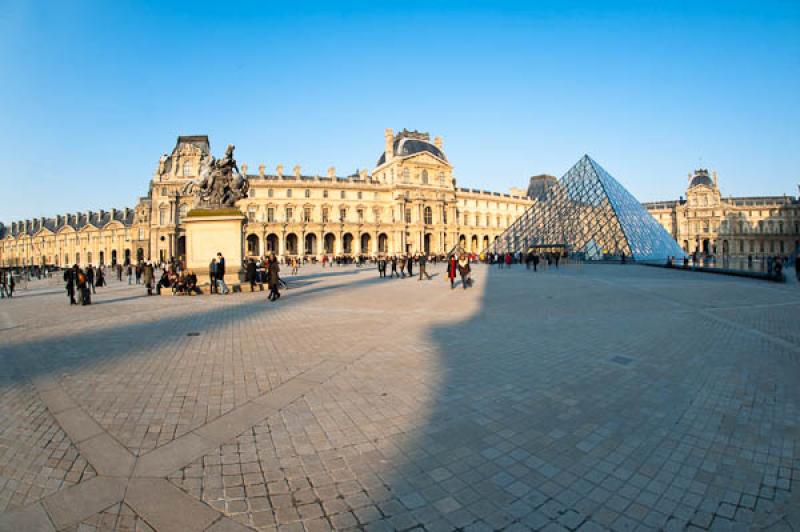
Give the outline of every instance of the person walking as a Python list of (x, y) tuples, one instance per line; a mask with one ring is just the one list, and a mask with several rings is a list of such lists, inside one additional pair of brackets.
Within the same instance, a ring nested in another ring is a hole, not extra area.
[(387, 263), (385, 258), (383, 257), (379, 257), (377, 263), (377, 265), (379, 273), (379, 277), (381, 278), (385, 278), (386, 276), (386, 271)]
[(135, 275), (136, 285), (141, 284), (142, 268), (142, 266), (141, 262), (137, 262), (135, 269)]
[(91, 304), (91, 291), (89, 283), (88, 278), (87, 272), (85, 270), (78, 268), (78, 287), (81, 294), (81, 305), (85, 306)]
[(95, 285), (95, 270), (91, 264), (89, 264), (86, 269), (87, 284), (90, 289), (92, 294), (96, 294)]
[(800, 253), (799, 251), (795, 257), (794, 263), (795, 275), (798, 282), (800, 282)]
[(247, 278), (250, 284), (251, 292), (254, 292), (255, 287), (257, 279), (256, 280), (257, 274), (257, 267), (254, 259), (250, 258), (247, 264), (246, 272)]
[(430, 275), (428, 275), (426, 269), (427, 261), (427, 257), (424, 253), (419, 256), (419, 281), (423, 280), (423, 276), (428, 280), (432, 279)]
[(128, 285), (132, 285), (133, 279), (133, 268), (131, 264), (128, 264), (127, 267), (126, 274), (127, 272), (127, 277)]
[(278, 262), (273, 254), (270, 258), (268, 272), (268, 278), (269, 292), (268, 299), (273, 302), (280, 298), (279, 286), (280, 280), (279, 273), (280, 269)]
[(221, 252), (217, 252), (217, 259), (216, 278), (218, 285), (219, 292), (223, 295), (226, 295), (230, 292), (225, 281), (226, 265), (225, 260)]
[(458, 269), (458, 264), (456, 259), (454, 255), (450, 255), (448, 259), (447, 268), (447, 275), (450, 282), (451, 290), (454, 289), (456, 273)]
[(143, 278), (144, 284), (147, 290), (147, 295), (152, 297), (153, 293), (154, 277), (155, 274), (153, 265), (149, 262), (143, 266)]
[(0, 299), (5, 298), (6, 296), (6, 272), (4, 269), (0, 268)]
[(406, 269), (409, 277), (413, 277), (413, 269), (414, 257), (410, 254), (407, 259), (406, 265)]
[(471, 269), (469, 261), (466, 254), (462, 254), (458, 261), (458, 268), (459, 272), (462, 282), (462, 286), (466, 291), (466, 289), (470, 283), (470, 275)]
[(102, 266), (99, 266), (96, 271), (96, 278), (95, 283), (97, 287), (102, 287), (106, 285), (104, 269)]
[(8, 298), (12, 298), (16, 285), (15, 278), (14, 280), (13, 270), (8, 269), (6, 278), (5, 287), (6, 294)]
[(209, 271), (210, 293), (212, 294), (218, 292), (217, 287), (217, 263), (216, 258), (212, 258), (212, 259), (209, 265)]

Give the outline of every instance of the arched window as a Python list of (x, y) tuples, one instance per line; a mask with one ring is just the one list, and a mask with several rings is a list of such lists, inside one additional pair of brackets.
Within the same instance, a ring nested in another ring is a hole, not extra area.
[(423, 169), (422, 174), (422, 184), (428, 185), (428, 171)]
[(183, 164), (183, 168), (182, 175), (185, 176), (189, 176), (191, 172), (191, 166), (189, 161), (185, 161)]
[(166, 225), (167, 223), (167, 208), (163, 205), (159, 210), (159, 224), (162, 225)]
[(427, 226), (432, 224), (432, 211), (431, 207), (427, 206), (424, 210), (424, 222)]

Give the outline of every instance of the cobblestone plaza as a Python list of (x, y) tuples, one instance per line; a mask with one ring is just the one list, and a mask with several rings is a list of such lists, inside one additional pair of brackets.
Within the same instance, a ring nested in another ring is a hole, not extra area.
[(194, 297), (146, 297), (144, 288), (111, 281), (88, 307), (70, 308), (59, 281), (41, 281), (0, 304), (0, 530), (214, 530), (650, 530), (800, 530), (800, 292), (797, 283), (782, 285), (729, 277), (628, 265), (569, 266), (542, 272), (474, 266), (475, 288), (450, 290), (440, 264), (432, 281), (379, 279), (374, 269), (304, 267), (277, 304), (268, 303), (264, 292)]

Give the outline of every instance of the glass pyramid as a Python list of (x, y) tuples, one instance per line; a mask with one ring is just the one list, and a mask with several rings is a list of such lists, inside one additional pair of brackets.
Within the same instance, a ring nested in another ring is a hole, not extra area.
[(626, 189), (586, 154), (551, 189), (547, 198), (536, 202), (496, 240), (492, 250), (500, 252), (526, 251), (530, 248), (544, 250), (565, 250), (589, 260), (620, 257), (624, 253), (626, 257), (639, 261), (663, 261), (668, 257), (683, 258), (684, 252), (667, 232)]

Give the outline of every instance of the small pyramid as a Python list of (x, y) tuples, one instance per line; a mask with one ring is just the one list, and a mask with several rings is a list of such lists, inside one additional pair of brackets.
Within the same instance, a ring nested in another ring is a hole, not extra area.
[(625, 256), (638, 261), (662, 261), (669, 257), (682, 258), (684, 253), (672, 237), (623, 186), (588, 155), (584, 155), (550, 190), (547, 198), (536, 202), (495, 241), (492, 251), (504, 252), (526, 251), (531, 248), (545, 250), (564, 250), (581, 255), (588, 260)]

